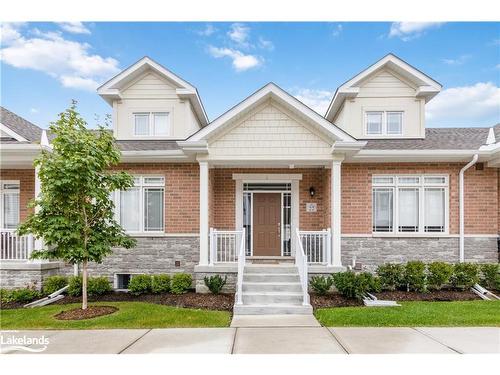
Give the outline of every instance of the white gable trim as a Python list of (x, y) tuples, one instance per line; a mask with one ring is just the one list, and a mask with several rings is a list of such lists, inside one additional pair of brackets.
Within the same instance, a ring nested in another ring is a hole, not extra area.
[(29, 142), (28, 140), (17, 133), (15, 132), (7, 126), (1, 123), (0, 124), (0, 130), (16, 140), (20, 142)]
[(328, 121), (320, 115), (292, 96), (273, 83), (270, 83), (265, 86), (238, 104), (215, 120), (206, 127), (188, 138), (188, 142), (193, 141), (199, 141), (208, 139), (216, 130), (219, 131), (230, 124), (232, 120), (245, 111), (257, 106), (264, 101), (271, 98), (277, 101), (277, 103), (296, 111), (302, 114), (308, 119), (316, 124), (327, 134), (331, 136), (334, 140), (347, 141), (355, 141), (355, 139)]
[(137, 62), (106, 82), (97, 89), (97, 93), (110, 104), (115, 100), (120, 100), (121, 96), (120, 91), (149, 70), (151, 70), (162, 77), (173, 83), (176, 87), (176, 94), (183, 99), (189, 99), (202, 126), (205, 126), (208, 122), (208, 118), (196, 88), (172, 72), (150, 58), (146, 56), (141, 59)]
[(416, 97), (424, 97), (427, 102), (440, 92), (442, 88), (441, 84), (396, 56), (392, 54), (389, 54), (384, 57), (337, 88), (334, 96), (325, 115), (328, 120), (332, 121), (346, 98), (351, 98), (356, 97), (359, 92), (359, 85), (366, 79), (383, 68), (387, 68), (393, 71), (398, 75), (412, 83), (417, 87), (416, 92)]

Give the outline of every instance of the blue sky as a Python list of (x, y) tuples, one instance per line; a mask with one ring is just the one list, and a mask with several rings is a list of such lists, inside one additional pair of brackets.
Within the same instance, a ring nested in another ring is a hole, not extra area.
[(95, 125), (95, 115), (102, 117), (112, 109), (94, 92), (96, 87), (146, 54), (197, 87), (211, 121), (271, 80), (300, 99), (323, 115), (336, 87), (391, 51), (444, 85), (443, 92), (427, 105), (427, 126), (490, 126), (500, 121), (500, 23), (230, 23), (140, 23), (42, 23), (2, 24), (1, 71), (1, 104), (5, 107), (44, 128), (74, 99), (78, 100), (79, 108), (91, 127)]

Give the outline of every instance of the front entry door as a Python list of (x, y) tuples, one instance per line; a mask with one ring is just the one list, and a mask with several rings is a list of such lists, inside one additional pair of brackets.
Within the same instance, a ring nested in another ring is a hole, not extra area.
[(254, 200), (253, 205), (253, 256), (281, 256), (281, 193), (253, 193)]

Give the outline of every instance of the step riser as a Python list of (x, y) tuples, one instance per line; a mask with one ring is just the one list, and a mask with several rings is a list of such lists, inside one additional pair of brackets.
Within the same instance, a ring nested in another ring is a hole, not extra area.
[(297, 274), (298, 272), (297, 268), (294, 266), (289, 266), (291, 267), (285, 266), (246, 266), (244, 270), (245, 275), (246, 274), (271, 274), (275, 273), (282, 274)]
[(292, 292), (299, 293), (303, 290), (300, 284), (286, 284), (282, 285), (258, 283), (253, 284), (243, 283), (243, 291), (246, 292)]
[(256, 274), (244, 274), (243, 282), (270, 282), (268, 283), (277, 282), (300, 282), (299, 275), (294, 275), (292, 274), (288, 275), (268, 274), (270, 275)]
[(243, 294), (243, 304), (279, 304), (300, 305), (304, 298), (300, 295), (289, 295), (285, 294), (279, 295), (269, 295), (261, 294), (247, 295)]
[(241, 305), (234, 305), (234, 315), (265, 315), (290, 314), (294, 314), (307, 315), (312, 314), (312, 306), (291, 306), (287, 307), (275, 306), (263, 306)]

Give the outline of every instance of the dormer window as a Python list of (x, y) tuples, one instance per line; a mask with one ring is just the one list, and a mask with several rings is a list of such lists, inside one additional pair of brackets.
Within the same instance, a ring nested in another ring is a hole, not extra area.
[(366, 135), (402, 135), (403, 119), (403, 111), (365, 111), (365, 125)]
[(134, 135), (139, 136), (168, 136), (170, 133), (170, 117), (168, 112), (139, 112), (133, 114), (134, 118)]

